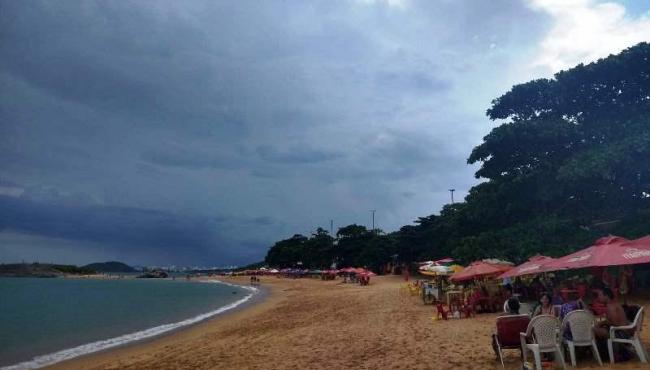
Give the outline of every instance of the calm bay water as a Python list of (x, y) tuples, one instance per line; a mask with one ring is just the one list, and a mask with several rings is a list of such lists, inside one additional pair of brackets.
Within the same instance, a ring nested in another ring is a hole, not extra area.
[[(75, 279), (0, 278), (0, 366), (22, 363), (21, 368), (35, 367), (85, 353), (122, 344), (190, 324), (222, 310), (236, 305), (250, 298), (252, 291), (243, 288), (217, 283), (210, 283), (148, 279), (133, 279), (111, 280)], [(83, 345), (93, 343), (55, 356), (48, 356), (26, 363), (35, 357)], [(97, 343), (110, 338), (116, 338), (109, 342)]]

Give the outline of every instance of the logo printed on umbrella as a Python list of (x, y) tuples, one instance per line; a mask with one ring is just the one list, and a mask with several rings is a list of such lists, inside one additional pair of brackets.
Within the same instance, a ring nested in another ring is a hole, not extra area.
[(542, 266), (540, 265), (532, 265), (530, 266), (518, 269), (518, 272), (521, 273), (525, 272), (539, 269)]
[(626, 253), (623, 254), (623, 257), (627, 259), (632, 259), (650, 256), (650, 250), (642, 250), (634, 248), (630, 248), (626, 249)]
[(581, 256), (577, 256), (572, 258), (566, 261), (569, 262), (577, 262), (585, 260), (591, 257), (591, 254), (586, 254)]

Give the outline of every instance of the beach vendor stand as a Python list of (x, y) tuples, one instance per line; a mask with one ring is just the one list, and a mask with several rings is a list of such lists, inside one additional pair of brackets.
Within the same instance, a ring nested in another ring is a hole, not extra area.
[(450, 258), (444, 258), (436, 261), (428, 261), (420, 263), (419, 272), (420, 274), (431, 278), (431, 280), (423, 282), (421, 291), (422, 299), (425, 304), (430, 304), (441, 300), (443, 288), (447, 277), (453, 274), (454, 270), (451, 266), (445, 265), (455, 261)]
[[(474, 289), (468, 290), (464, 296), (465, 300), (473, 309), (480, 308), (484, 311), (487, 307), (492, 312), (496, 307), (500, 306), (505, 299), (499, 293), (500, 290), (494, 278), (513, 268), (512, 263), (494, 259), (485, 259), (487, 260), (475, 261), (463, 270), (450, 276), (450, 281), (457, 283), (476, 283), (477, 280), (481, 280), (481, 284), (474, 284)], [(452, 293), (449, 297), (450, 301), (455, 293)], [(451, 304), (455, 302), (448, 302)]]

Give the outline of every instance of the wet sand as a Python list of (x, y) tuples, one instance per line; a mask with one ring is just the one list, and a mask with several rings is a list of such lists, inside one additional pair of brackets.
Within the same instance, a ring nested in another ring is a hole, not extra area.
[[(157, 339), (75, 359), (54, 365), (51, 369), (346, 369), (502, 369), (501, 364), (496, 360), (490, 344), (496, 314), (484, 314), (468, 319), (441, 321), (432, 320), (434, 310), (432, 306), (423, 304), (419, 298), (410, 296), (404, 288), (404, 281), (398, 277), (373, 277), (370, 286), (343, 284), (340, 280), (326, 281), (307, 279), (283, 279), (272, 277), (262, 277), (262, 285), (270, 290), (269, 296), (262, 302), (232, 313), (226, 314), (192, 327)], [(521, 369), (518, 351), (506, 351), (506, 369)], [(639, 363), (636, 359), (624, 364), (616, 364), (615, 369), (649, 369), (650, 365)], [(592, 358), (578, 361), (579, 369), (600, 369)], [(650, 329), (646, 321), (642, 337), (646, 346), (650, 343)], [(248, 278), (227, 278), (228, 282), (247, 284)]]

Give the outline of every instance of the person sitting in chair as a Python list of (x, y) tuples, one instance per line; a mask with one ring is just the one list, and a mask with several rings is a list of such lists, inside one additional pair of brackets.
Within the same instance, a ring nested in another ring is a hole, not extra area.
[(551, 303), (552, 298), (549, 293), (543, 293), (540, 297), (538, 304), (534, 311), (532, 315), (534, 317), (540, 315), (554, 315), (554, 309)]
[[(506, 305), (507, 312), (499, 316), (519, 315), (520, 303), (516, 298), (509, 298)], [(499, 357), (499, 352), (497, 342), (496, 334), (492, 334), (492, 346), (496, 356), (498, 361)]]
[(506, 307), (507, 307), (507, 311), (506, 315), (517, 315), (519, 314), (520, 304), (519, 300), (515, 298), (511, 298), (509, 299), (508, 299)]
[[(624, 309), (622, 305), (615, 299), (613, 291), (608, 287), (604, 287), (597, 291), (597, 297), (598, 301), (606, 305), (607, 309), (606, 314), (606, 320), (594, 328), (594, 334), (602, 346), (609, 337), (609, 328), (613, 326), (625, 326), (630, 324)], [(616, 362), (623, 361), (630, 358), (630, 354), (625, 351), (623, 347), (619, 346), (618, 352), (615, 352)], [(621, 339), (629, 339), (634, 333), (634, 329), (628, 330), (619, 330), (615, 331), (617, 337)]]

